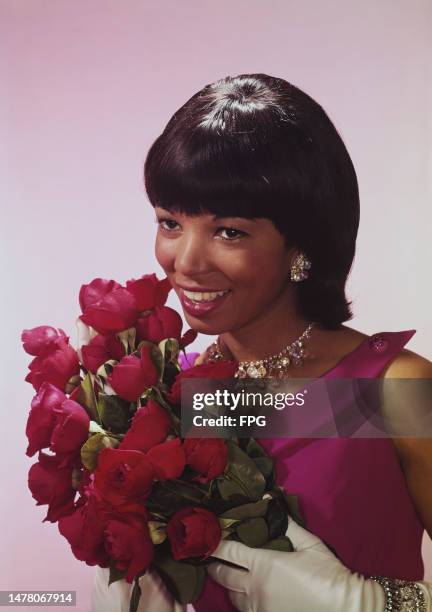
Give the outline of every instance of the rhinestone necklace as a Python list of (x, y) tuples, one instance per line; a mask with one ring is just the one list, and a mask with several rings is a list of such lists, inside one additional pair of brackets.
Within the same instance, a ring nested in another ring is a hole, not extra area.
[[(234, 377), (243, 378), (269, 378), (273, 377), (280, 378), (285, 377), (288, 369), (292, 366), (297, 367), (301, 366), (308, 353), (305, 347), (305, 342), (309, 339), (314, 323), (310, 323), (299, 338), (284, 348), (279, 352), (264, 359), (256, 361), (240, 361)], [(215, 362), (225, 360), (221, 349), (219, 336), (209, 347), (206, 362)]]

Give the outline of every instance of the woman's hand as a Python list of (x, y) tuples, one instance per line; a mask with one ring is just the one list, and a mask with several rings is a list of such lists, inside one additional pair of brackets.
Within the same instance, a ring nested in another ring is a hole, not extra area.
[(381, 586), (373, 580), (365, 578), (348, 570), (323, 543), (320, 539), (304, 529), (290, 518), (287, 534), (295, 548), (295, 552), (282, 552), (248, 547), (241, 543), (233, 541), (223, 541), (212, 555), (240, 566), (246, 569), (237, 569), (217, 562), (209, 565), (207, 570), (213, 579), (228, 589), (231, 602), (242, 612), (385, 612), (385, 593)]
[[(108, 586), (109, 573), (109, 569), (97, 567), (95, 571), (92, 593), (92, 612), (129, 612), (130, 597), (134, 586), (123, 579), (115, 582)], [(179, 604), (167, 590), (157, 573), (149, 569), (139, 580), (139, 584), (141, 589), (141, 595), (137, 612), (185, 612), (187, 607)]]

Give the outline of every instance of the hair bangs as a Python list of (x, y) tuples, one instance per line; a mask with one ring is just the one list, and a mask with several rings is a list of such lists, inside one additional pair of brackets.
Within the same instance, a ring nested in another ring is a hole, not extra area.
[(247, 218), (257, 218), (265, 216), (269, 211), (269, 206), (279, 191), (273, 194), (271, 186), (275, 184), (277, 177), (271, 176), (278, 165), (271, 162), (271, 156), (268, 148), (264, 151), (263, 143), (258, 142), (257, 135), (248, 133), (234, 134), (210, 134), (199, 128), (186, 141), (182, 140), (173, 146), (162, 134), (150, 150), (145, 167), (145, 178), (146, 190), (152, 206), (160, 206), (168, 210), (194, 215), (209, 213), (224, 217), (237, 216)]

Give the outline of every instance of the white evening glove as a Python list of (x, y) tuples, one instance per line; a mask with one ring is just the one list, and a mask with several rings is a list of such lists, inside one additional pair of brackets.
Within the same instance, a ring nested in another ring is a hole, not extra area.
[[(129, 607), (133, 584), (129, 584), (126, 580), (122, 579), (115, 582), (108, 586), (109, 572), (109, 568), (104, 568), (96, 567), (94, 577), (91, 599), (92, 606), (90, 612), (129, 612)], [(168, 591), (159, 576), (155, 571), (149, 570), (138, 580), (141, 588), (141, 595), (137, 612), (186, 612), (186, 606), (178, 603)]]
[[(289, 525), (286, 535), (290, 538), (295, 548), (295, 552), (282, 552), (270, 550), (251, 548), (239, 542), (231, 541), (223, 541), (212, 555), (247, 569), (237, 569), (221, 563), (211, 563), (208, 567), (208, 571), (212, 578), (228, 590), (230, 599), (236, 608), (242, 612), (381, 612), (387, 610), (417, 610), (416, 607), (386, 607), (386, 595), (384, 589), (374, 580), (365, 578), (359, 574), (353, 573), (344, 566), (319, 538), (304, 529), (290, 518)], [(431, 592), (426, 583), (408, 583), (422, 586), (418, 589), (425, 599), (425, 606), (417, 609), (422, 612), (431, 612)]]

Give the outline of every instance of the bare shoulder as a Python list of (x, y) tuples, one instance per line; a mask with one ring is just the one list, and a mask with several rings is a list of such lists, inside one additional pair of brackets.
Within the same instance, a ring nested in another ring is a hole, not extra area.
[[(381, 376), (386, 379), (432, 379), (432, 362), (424, 357), (405, 348), (390, 363), (383, 372)], [(402, 415), (410, 428), (415, 427), (416, 419), (422, 412), (421, 407), (425, 400), (422, 392), (423, 386), (416, 390), (418, 394), (415, 401), (412, 396), (413, 387), (402, 387), (400, 385), (396, 387), (390, 386), (385, 387), (387, 399), (393, 413)], [(432, 465), (432, 438), (426, 438), (419, 434), (412, 437), (394, 437), (393, 442), (401, 461), (404, 466), (419, 462)], [(417, 410), (407, 410), (407, 405), (412, 407), (417, 405)]]
[(382, 374), (382, 378), (432, 378), (432, 362), (424, 357), (407, 349), (403, 349), (386, 367)]

